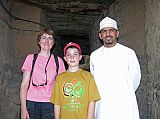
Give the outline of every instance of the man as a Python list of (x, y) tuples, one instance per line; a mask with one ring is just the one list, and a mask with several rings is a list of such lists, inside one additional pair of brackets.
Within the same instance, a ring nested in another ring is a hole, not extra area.
[(98, 49), (93, 52), (90, 57), (90, 69), (96, 81), (97, 86), (101, 97), (101, 100), (96, 103), (96, 106), (95, 119), (139, 119), (139, 114), (138, 109), (135, 92), (138, 87), (140, 83), (141, 74), (140, 69), (139, 63), (136, 56), (135, 52), (131, 49), (118, 43), (117, 42), (119, 35), (119, 33), (116, 21), (108, 17), (105, 17), (100, 23), (100, 29), (99, 36), (101, 40), (102, 40), (104, 45)]

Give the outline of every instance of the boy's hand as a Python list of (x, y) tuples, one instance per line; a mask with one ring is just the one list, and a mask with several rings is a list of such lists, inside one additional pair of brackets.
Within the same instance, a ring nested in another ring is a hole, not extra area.
[(60, 119), (60, 106), (58, 105), (54, 105), (54, 111), (55, 119)]
[(95, 102), (90, 102), (88, 108), (88, 118), (86, 119), (94, 119), (94, 115), (95, 107)]

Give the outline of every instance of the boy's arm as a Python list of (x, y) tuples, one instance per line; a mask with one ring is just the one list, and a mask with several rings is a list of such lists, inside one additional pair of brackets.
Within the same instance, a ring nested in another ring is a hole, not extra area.
[(60, 106), (55, 104), (54, 107), (54, 111), (55, 119), (60, 119)]
[(88, 118), (86, 119), (94, 119), (94, 115), (95, 107), (95, 102), (90, 102), (88, 108)]

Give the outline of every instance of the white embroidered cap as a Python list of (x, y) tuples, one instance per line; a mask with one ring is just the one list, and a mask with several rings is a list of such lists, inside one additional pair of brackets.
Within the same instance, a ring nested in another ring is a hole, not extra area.
[(106, 27), (111, 27), (116, 29), (117, 30), (118, 30), (117, 26), (117, 22), (109, 17), (105, 17), (100, 23), (100, 30)]

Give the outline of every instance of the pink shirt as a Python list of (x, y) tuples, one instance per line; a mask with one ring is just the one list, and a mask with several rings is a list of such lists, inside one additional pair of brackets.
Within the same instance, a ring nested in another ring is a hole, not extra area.
[[(49, 61), (46, 69), (47, 71), (47, 85), (41, 86), (33, 86), (32, 83), (32, 79), (34, 83), (34, 84), (38, 85), (39, 84), (44, 84), (46, 81), (45, 67), (48, 60), (48, 57), (43, 56), (39, 55), (38, 55), (35, 63), (34, 68), (31, 79), (30, 84), (30, 86), (28, 90), (27, 96), (27, 100), (39, 102), (50, 102), (50, 99), (52, 92), (55, 80), (56, 72), (56, 64), (54, 58), (54, 56), (52, 55)], [(33, 54), (29, 54), (26, 58), (26, 59), (22, 67), (22, 72), (26, 71), (30, 71), (30, 73), (32, 68)], [(59, 65), (59, 69), (58, 73), (61, 73), (65, 71), (64, 63), (60, 57), (58, 57)]]

